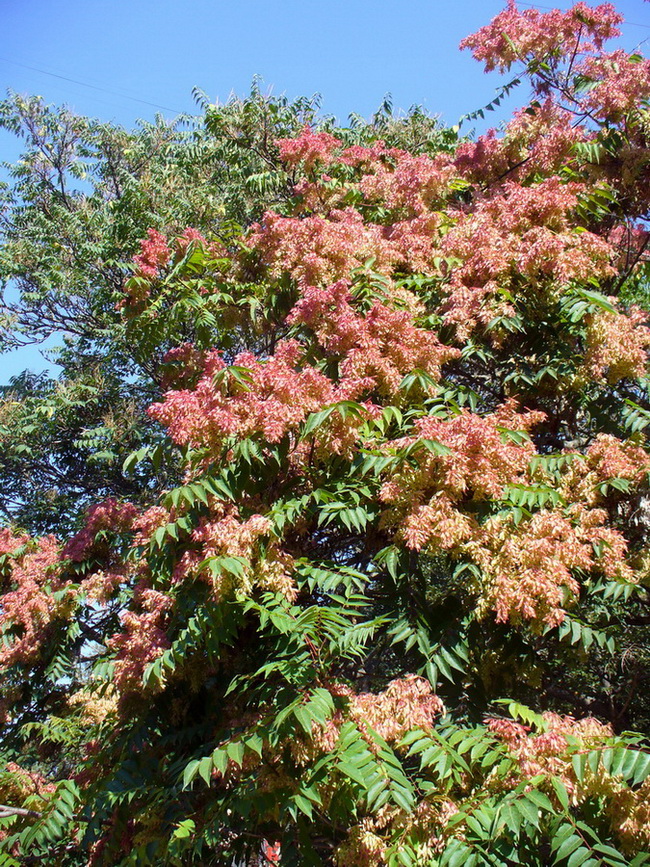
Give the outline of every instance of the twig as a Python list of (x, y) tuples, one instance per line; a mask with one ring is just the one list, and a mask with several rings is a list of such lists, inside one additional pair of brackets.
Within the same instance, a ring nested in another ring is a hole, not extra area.
[(7, 818), (15, 815), (20, 816), (35, 817), (40, 817), (41, 813), (33, 810), (5, 805), (0, 804), (0, 818)]

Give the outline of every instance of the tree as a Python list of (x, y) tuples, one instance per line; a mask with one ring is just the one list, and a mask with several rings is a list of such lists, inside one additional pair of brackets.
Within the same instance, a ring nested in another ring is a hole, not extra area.
[[(647, 658), (648, 588), (647, 313), (648, 259), (650, 60), (604, 49), (621, 20), (612, 7), (578, 4), (566, 12), (518, 11), (513, 4), (464, 44), (490, 69), (518, 67), (532, 85), (532, 100), (501, 132), (455, 143), (416, 113), (400, 126), (385, 117), (369, 127), (346, 130), (314, 124), (270, 138), (255, 114), (251, 134), (262, 134), (272, 173), (273, 204), (244, 230), (151, 223), (127, 278), (110, 297), (110, 341), (150, 375), (154, 392), (145, 441), (123, 463), (124, 487), (87, 508), (84, 525), (64, 540), (2, 529), (2, 667), (5, 682), (3, 748), (10, 765), (0, 780), (4, 864), (88, 864), (479, 865), (640, 865), (650, 860)], [(42, 386), (25, 382), (16, 413), (47, 405)], [(221, 125), (208, 111), (207, 126), (214, 136)], [(81, 397), (77, 425), (88, 435)], [(68, 353), (85, 351), (84, 337)]]
[[(154, 348), (126, 333), (119, 305), (140, 241), (150, 227), (174, 236), (189, 226), (227, 241), (270, 206), (289, 198), (290, 188), (274, 144), (276, 138), (296, 134), (317, 115), (318, 99), (266, 98), (255, 82), (249, 98), (214, 107), (198, 92), (204, 116), (142, 124), (132, 132), (44, 105), (40, 99), (12, 95), (0, 105), (0, 125), (24, 139), (27, 148), (20, 162), (10, 168), (11, 185), (4, 190), (1, 233), (0, 282), (18, 298), (4, 304), (0, 347), (7, 349), (56, 337), (65, 344), (56, 356), (62, 374), (57, 378), (26, 376), (14, 378), (0, 409), (1, 475), (0, 514), (34, 533), (69, 531), (79, 525), (85, 507), (102, 497), (150, 498), (152, 484), (171, 485), (168, 475), (149, 477), (140, 487), (121, 473), (122, 462), (133, 449), (156, 442), (145, 408), (161, 396), (160, 362), (165, 351), (183, 339), (194, 340), (195, 323), (192, 316), (172, 325), (172, 332)], [(397, 122), (386, 104), (369, 125), (357, 118), (349, 137), (358, 144), (380, 133), (394, 144), (425, 152), (455, 138), (416, 108)]]

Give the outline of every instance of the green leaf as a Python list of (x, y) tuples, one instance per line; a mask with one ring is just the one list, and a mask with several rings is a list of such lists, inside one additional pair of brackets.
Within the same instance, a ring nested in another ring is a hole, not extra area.
[(242, 767), (245, 749), (244, 744), (240, 741), (230, 741), (225, 748), (228, 756), (238, 767)]
[(346, 776), (356, 782), (365, 788), (367, 781), (365, 775), (356, 767), (347, 761), (338, 761), (337, 768)]
[(172, 837), (178, 839), (184, 839), (193, 835), (195, 831), (195, 822), (188, 818), (187, 820), (181, 821), (173, 832)]
[(532, 802), (535, 806), (544, 812), (554, 813), (555, 811), (548, 797), (542, 792), (536, 789), (532, 789), (525, 793), (525, 799)]
[(206, 756), (199, 761), (197, 771), (208, 787), (211, 781), (211, 777), (214, 766), (211, 756)]
[(526, 794), (526, 797), (521, 798), (514, 802), (513, 805), (521, 814), (524, 819), (530, 824), (539, 829), (539, 820), (538, 807)]
[(577, 778), (579, 782), (583, 782), (587, 763), (587, 755), (584, 753), (580, 753), (572, 756), (572, 765)]
[(186, 788), (189, 786), (196, 776), (198, 772), (200, 763), (198, 760), (192, 760), (186, 767), (184, 771), (183, 778), (183, 787)]
[(591, 850), (587, 848), (580, 848), (573, 852), (573, 854), (568, 858), (567, 867), (579, 867), (585, 863), (591, 856)]
[(562, 860), (566, 858), (571, 854), (580, 848), (583, 844), (582, 838), (572, 833), (569, 837), (562, 842), (556, 854), (556, 860)]
[(550, 779), (556, 794), (564, 811), (568, 811), (569, 807), (569, 797), (568, 792), (563, 782), (557, 777), (551, 777)]

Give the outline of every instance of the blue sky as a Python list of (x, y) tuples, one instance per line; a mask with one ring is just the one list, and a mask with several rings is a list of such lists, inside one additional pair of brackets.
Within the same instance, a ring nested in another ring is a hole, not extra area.
[[(497, 74), (487, 76), (467, 52), (458, 51), (458, 41), (487, 22), (504, 7), (501, 0), (410, 0), (396, 4), (374, 0), (185, 0), (132, 0), (128, 3), (110, 0), (0, 0), (3, 40), (0, 49), (0, 88), (41, 95), (48, 103), (65, 103), (80, 113), (129, 126), (138, 118), (150, 118), (158, 111), (169, 118), (182, 111), (196, 111), (190, 92), (197, 85), (213, 100), (226, 101), (230, 93), (245, 95), (255, 74), (263, 77), (265, 87), (292, 97), (320, 92), (324, 111), (344, 122), (351, 111), (368, 116), (390, 91), (396, 110), (419, 104), (449, 123), (490, 101), (501, 80)], [(616, 4), (626, 19), (622, 44), (630, 49), (646, 40), (644, 54), (650, 53), (650, 5), (640, 0), (625, 0)], [(26, 366), (38, 371), (47, 365), (39, 350), (32, 348), (0, 357), (0, 384)], [(14, 160), (19, 152), (9, 134), (0, 134), (0, 160)], [(564, 1), (538, 7), (571, 6)]]

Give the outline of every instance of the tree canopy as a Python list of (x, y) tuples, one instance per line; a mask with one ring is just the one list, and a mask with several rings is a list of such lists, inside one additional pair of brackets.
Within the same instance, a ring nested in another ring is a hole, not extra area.
[(612, 6), (578, 3), (568, 11), (518, 10), (514, 2), (462, 45), (487, 67), (516, 75), (500, 92), (530, 86), (530, 100), (501, 129), (473, 138), (414, 109), (400, 119), (387, 103), (369, 123), (355, 117), (347, 128), (319, 116), (317, 100), (266, 99), (255, 87), (249, 98), (203, 109), (203, 118), (143, 124), (131, 133), (12, 95), (0, 107), (0, 124), (24, 137), (26, 150), (4, 191), (0, 277), (20, 298), (4, 307), (4, 347), (62, 334), (60, 379), (24, 374), (5, 388), (0, 403), (1, 722), (0, 865), (429, 865), (640, 865), (650, 862), (650, 699), (648, 695), (650, 550), (648, 327), (650, 180), (650, 60), (606, 47), (622, 20)]

